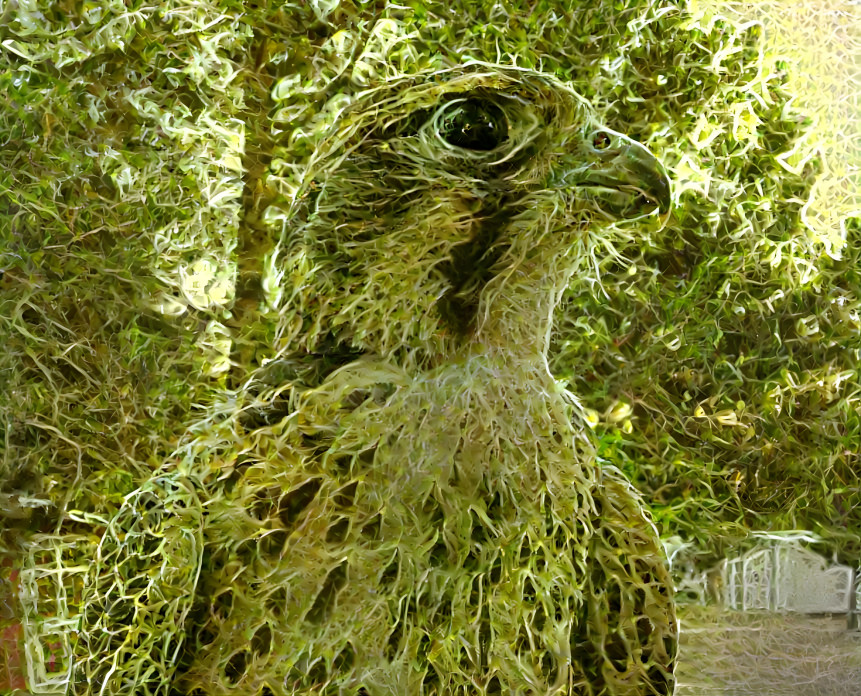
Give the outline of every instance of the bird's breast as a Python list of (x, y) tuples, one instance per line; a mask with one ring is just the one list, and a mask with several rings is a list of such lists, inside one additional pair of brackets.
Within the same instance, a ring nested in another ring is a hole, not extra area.
[[(586, 574), (584, 560), (595, 516), (588, 449), (580, 449), (561, 397), (545, 381), (516, 380), (500, 366), (476, 363), (450, 366), (414, 379), (386, 366), (366, 364), (343, 369), (307, 398), (275, 438), (260, 439), (254, 458), (228, 499), (213, 505), (210, 517), (222, 522), (209, 530), (212, 554), (205, 581), (207, 592), (218, 594), (231, 587), (230, 611), (213, 615), (205, 629), (219, 639), (200, 647), (191, 673), (209, 684), (226, 651), (243, 651), (243, 636), (268, 628), (278, 635), (277, 647), (258, 675), (270, 683), (315, 686), (314, 666), (350, 694), (363, 685), (373, 694), (419, 694), (419, 686), (409, 681), (444, 674), (451, 683), (432, 693), (455, 693), (454, 686), (496, 676), (507, 684), (518, 684), (518, 671), (540, 643), (555, 655), (570, 651), (569, 636), (576, 633)], [(240, 524), (249, 524), (256, 546), (231, 542)], [(528, 677), (554, 684), (562, 673), (556, 670)], [(356, 386), (365, 396), (357, 406)]]
[(591, 450), (572, 425), (571, 410), (550, 377), (538, 369), (513, 369), (496, 361), (472, 359), (403, 382), (385, 399), (367, 399), (362, 405), (339, 420), (339, 432), (329, 456), (340, 450), (363, 451), (372, 471), (390, 483), (392, 497), (405, 505), (418, 504), (434, 491), (441, 494), (452, 487), (464, 495), (489, 496), (515, 486), (526, 496), (538, 497), (550, 490), (562, 495), (565, 488), (586, 486), (592, 463)]

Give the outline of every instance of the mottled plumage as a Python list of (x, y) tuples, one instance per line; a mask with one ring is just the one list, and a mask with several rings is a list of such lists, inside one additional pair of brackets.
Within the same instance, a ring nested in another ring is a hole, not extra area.
[[(285, 167), (283, 195), (268, 213), (280, 278), (276, 303), (281, 349), (236, 398), (242, 407), (199, 437), (194, 459), (132, 496), (103, 539), (84, 618), (86, 654), (79, 665), (82, 693), (335, 694), (378, 696), (509, 694), (670, 695), (676, 643), (672, 590), (657, 535), (634, 492), (617, 470), (599, 465), (579, 423), (573, 399), (552, 378), (545, 358), (554, 307), (571, 274), (588, 267), (588, 254), (606, 223), (667, 210), (670, 184), (659, 162), (643, 147), (598, 123), (586, 101), (553, 77), (516, 67), (469, 61), (445, 70), (371, 79), (329, 99), (329, 119), (307, 138), (306, 157)], [(161, 623), (172, 626), (170, 639), (147, 638)]]

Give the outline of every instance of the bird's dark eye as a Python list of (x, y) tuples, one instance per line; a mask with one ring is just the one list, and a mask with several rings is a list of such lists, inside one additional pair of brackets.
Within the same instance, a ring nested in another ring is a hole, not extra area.
[(470, 98), (462, 101), (454, 102), (442, 115), (439, 121), (439, 136), (451, 145), (465, 149), (477, 151), (491, 151), (508, 138), (508, 124), (502, 109), (488, 101), (476, 98)]
[(605, 150), (610, 147), (612, 139), (608, 133), (602, 131), (598, 131), (592, 135), (592, 146), (597, 150)]

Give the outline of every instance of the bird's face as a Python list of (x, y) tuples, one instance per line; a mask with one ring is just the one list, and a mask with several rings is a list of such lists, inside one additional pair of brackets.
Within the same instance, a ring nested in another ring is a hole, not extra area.
[(477, 63), (467, 67), (393, 81), (337, 102), (338, 116), (309, 159), (294, 215), (286, 233), (287, 258), (301, 259), (305, 273), (292, 273), (297, 282), (292, 297), (302, 300), (305, 312), (316, 313), (314, 331), (334, 334), (340, 342), (386, 356), (403, 349), (427, 357), (452, 355), (480, 335), (496, 332), (501, 340), (522, 339), (508, 333), (525, 326), (524, 336), (539, 334), (559, 288), (576, 268), (583, 252), (582, 239), (609, 222), (667, 212), (670, 204), (669, 178), (657, 159), (643, 146), (596, 122), (586, 101), (553, 78), (536, 72)]

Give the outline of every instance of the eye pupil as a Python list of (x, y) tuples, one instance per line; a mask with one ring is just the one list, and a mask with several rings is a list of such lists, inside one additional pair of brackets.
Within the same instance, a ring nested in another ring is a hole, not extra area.
[(442, 118), (440, 124), (440, 136), (450, 145), (474, 151), (491, 151), (507, 138), (507, 125), (505, 117), (501, 109), (493, 103), (479, 99), (471, 98), (455, 104)]
[(594, 134), (592, 142), (593, 147), (597, 150), (604, 150), (610, 147), (611, 141), (609, 134), (603, 132), (599, 132)]

